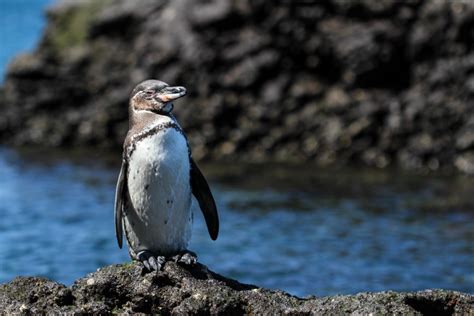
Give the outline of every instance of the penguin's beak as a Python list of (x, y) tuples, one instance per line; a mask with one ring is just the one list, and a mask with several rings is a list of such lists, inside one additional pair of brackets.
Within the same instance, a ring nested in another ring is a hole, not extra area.
[(184, 87), (180, 86), (169, 86), (164, 88), (158, 93), (156, 97), (164, 103), (170, 102), (179, 98), (185, 95), (186, 95), (186, 90)]

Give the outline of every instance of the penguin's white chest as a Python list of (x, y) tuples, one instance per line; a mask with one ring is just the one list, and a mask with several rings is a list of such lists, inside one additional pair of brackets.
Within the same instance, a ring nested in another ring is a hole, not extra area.
[(191, 208), (190, 166), (187, 143), (183, 135), (178, 131), (172, 128), (166, 128), (142, 139), (135, 144), (135, 148), (130, 157), (127, 179), (129, 196), (132, 207), (126, 205), (125, 228), (129, 245), (135, 253), (146, 250), (161, 254), (173, 253), (178, 251), (185, 250), (191, 236), (192, 217)]

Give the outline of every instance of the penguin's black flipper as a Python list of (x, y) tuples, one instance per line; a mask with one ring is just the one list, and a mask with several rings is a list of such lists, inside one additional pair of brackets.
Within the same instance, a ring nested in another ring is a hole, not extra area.
[(210, 190), (209, 185), (196, 164), (192, 158), (190, 158), (190, 163), (191, 167), (190, 176), (191, 187), (193, 195), (195, 196), (204, 215), (207, 226), (210, 236), (212, 240), (216, 240), (218, 236), (219, 228), (219, 222), (217, 210), (214, 199)]
[(122, 161), (121, 169), (120, 171), (116, 188), (115, 201), (115, 228), (116, 236), (119, 248), (122, 248), (123, 240), (122, 221), (123, 211), (123, 207), (125, 200), (126, 179), (127, 167), (127, 163)]

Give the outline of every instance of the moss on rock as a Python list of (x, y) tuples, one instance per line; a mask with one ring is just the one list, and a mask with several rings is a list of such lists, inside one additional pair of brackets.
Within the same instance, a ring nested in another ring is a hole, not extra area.
[(46, 38), (45, 44), (58, 54), (63, 54), (71, 49), (81, 45), (88, 40), (89, 32), (95, 18), (100, 14), (104, 7), (110, 4), (114, 0), (95, 1), (90, 0), (71, 3), (60, 4), (61, 8), (50, 11), (49, 18), (50, 19), (48, 36)]

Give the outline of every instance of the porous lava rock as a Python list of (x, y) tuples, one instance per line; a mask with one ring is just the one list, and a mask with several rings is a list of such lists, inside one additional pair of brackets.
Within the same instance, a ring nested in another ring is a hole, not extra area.
[(284, 292), (268, 290), (251, 285), (243, 284), (210, 271), (206, 266), (199, 264), (192, 267), (184, 267), (169, 261), (161, 272), (145, 273), (140, 263), (108, 266), (77, 280), (70, 288), (44, 278), (32, 277), (18, 277), (9, 283), (0, 285), (0, 312), (8, 314), (36, 315), (41, 314), (70, 314), (74, 315), (95, 314), (135, 314), (140, 313), (166, 315), (331, 315), (351, 314), (360, 315), (376, 314), (425, 315), (468, 315), (474, 311), (474, 296), (454, 291), (438, 290), (428, 290), (410, 293), (384, 292), (340, 296), (299, 298)]
[(342, 0), (314, 1), (149, 0), (129, 1), (123, 0), (89, 1), (61, 1), (48, 11), (48, 23), (40, 44), (34, 52), (18, 56), (9, 67), (0, 96), (0, 135), (3, 143), (19, 146), (30, 145), (66, 147), (89, 146), (119, 149), (127, 129), (127, 104), (130, 92), (137, 83), (149, 77), (188, 87), (189, 95), (175, 104), (175, 113), (188, 135), (195, 158), (253, 161), (315, 161), (322, 164), (353, 163), (379, 167), (394, 165), (435, 170), (443, 168), (474, 174), (474, 1), (348, 1)]

